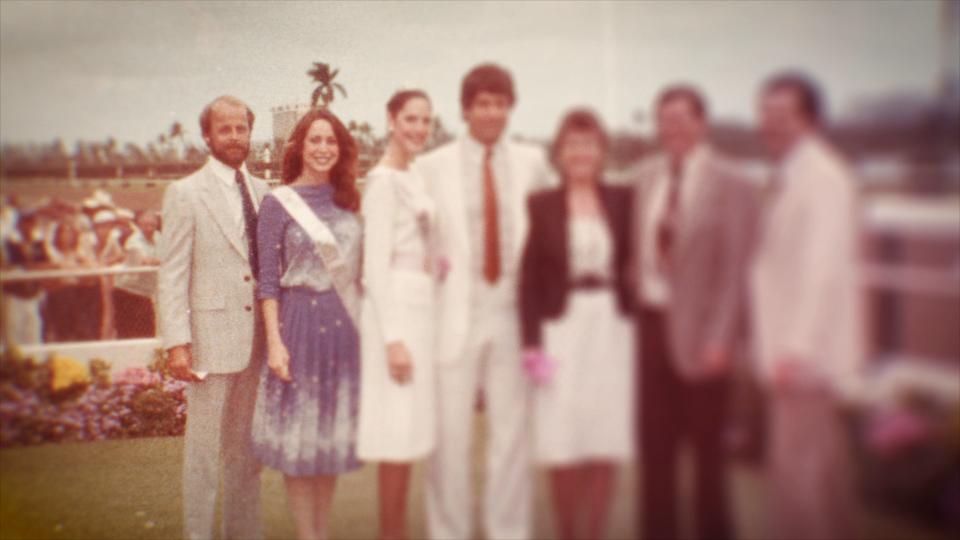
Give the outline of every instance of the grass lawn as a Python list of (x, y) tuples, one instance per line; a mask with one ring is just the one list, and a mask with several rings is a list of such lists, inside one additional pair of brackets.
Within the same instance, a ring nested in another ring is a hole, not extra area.
[[(105, 539), (177, 539), (181, 533), (181, 468), (182, 438), (169, 437), (41, 446), (0, 451), (0, 538)], [(375, 539), (377, 533), (376, 470), (370, 464), (359, 471), (340, 477), (332, 517), (332, 537), (347, 539)], [(755, 470), (735, 467), (732, 489), (735, 502), (735, 516), (740, 538), (762, 538), (763, 494), (761, 478)], [(281, 475), (267, 468), (263, 475), (262, 502), (267, 539), (294, 538), (295, 530), (287, 508)], [(610, 521), (609, 539), (633, 539), (634, 501), (631, 467), (620, 475)], [(891, 518), (871, 514), (863, 521), (867, 539), (934, 538), (938, 536)], [(543, 473), (537, 475), (535, 514), (535, 538), (554, 538), (549, 501)], [(416, 467), (410, 504), (412, 538), (424, 538), (423, 466)], [(477, 447), (474, 473), (479, 478), (483, 459)], [(483, 439), (483, 428), (477, 422), (478, 441)], [(689, 491), (682, 493), (683, 500), (690, 501)]]

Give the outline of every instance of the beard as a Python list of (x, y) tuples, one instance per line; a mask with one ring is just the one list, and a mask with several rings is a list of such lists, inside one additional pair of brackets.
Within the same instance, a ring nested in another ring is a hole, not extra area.
[(220, 144), (212, 143), (210, 149), (213, 156), (225, 164), (234, 168), (239, 168), (248, 157), (250, 149), (249, 143)]

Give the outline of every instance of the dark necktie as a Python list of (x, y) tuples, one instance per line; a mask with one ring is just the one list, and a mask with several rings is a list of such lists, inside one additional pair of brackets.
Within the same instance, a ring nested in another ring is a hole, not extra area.
[(499, 235), (499, 227), (497, 209), (497, 199), (495, 182), (492, 167), (493, 151), (491, 147), (487, 147), (484, 158), (483, 170), (484, 192), (483, 208), (484, 212), (484, 264), (483, 271), (485, 279), (492, 284), (496, 283), (500, 277), (501, 269)]
[(669, 170), (669, 192), (657, 232), (658, 259), (662, 269), (669, 269), (671, 264), (678, 226), (680, 199), (681, 194), (680, 190), (682, 174), (678, 167), (671, 166)]
[(237, 169), (235, 179), (241, 193), (244, 222), (248, 246), (248, 257), (253, 275), (258, 277), (258, 255), (256, 243), (257, 227), (257, 215), (252, 198), (244, 178), (244, 174)]

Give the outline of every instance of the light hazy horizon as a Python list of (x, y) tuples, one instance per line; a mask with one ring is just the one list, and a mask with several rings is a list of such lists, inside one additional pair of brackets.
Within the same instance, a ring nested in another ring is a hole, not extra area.
[(510, 131), (532, 137), (549, 137), (565, 108), (584, 104), (597, 110), (611, 129), (644, 132), (648, 126), (636, 119), (666, 83), (681, 80), (698, 84), (709, 98), (715, 118), (752, 122), (755, 87), (772, 72), (786, 67), (803, 69), (822, 81), (834, 114), (842, 117), (857, 100), (892, 92), (934, 94), (941, 72), (941, 1), (875, 2), (499, 2), (322, 3), (0, 2), (0, 142), (47, 142), (58, 137), (70, 146), (78, 139), (147, 143), (180, 121), (191, 141), (200, 144), (197, 114), (215, 95), (233, 94), (248, 102), (257, 115), (254, 140), (271, 138), (271, 107), (307, 101), (313, 86), (306, 72), (314, 61), (324, 61), (341, 70), (337, 79), (350, 93), (345, 99), (338, 95), (331, 109), (346, 120), (368, 121), (377, 133), (384, 132), (384, 103), (396, 88), (415, 86), (427, 90), (448, 130), (462, 132), (458, 100), (460, 80), (470, 66), (492, 60), (512, 70), (519, 96)]

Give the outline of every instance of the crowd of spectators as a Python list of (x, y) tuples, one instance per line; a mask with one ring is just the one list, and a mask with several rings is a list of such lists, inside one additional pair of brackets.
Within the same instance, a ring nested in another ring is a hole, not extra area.
[[(70, 270), (155, 266), (159, 264), (156, 251), (161, 228), (159, 212), (151, 208), (131, 209), (118, 206), (108, 192), (97, 190), (78, 204), (58, 198), (50, 198), (29, 203), (21, 202), (16, 196), (5, 196), (0, 204), (2, 247), (1, 263), (4, 272), (59, 269)], [(24, 344), (146, 337), (155, 336), (154, 298), (156, 287), (156, 272), (84, 274), (25, 280), (5, 280), (2, 290), (3, 327), (2, 338), (5, 344)]]

